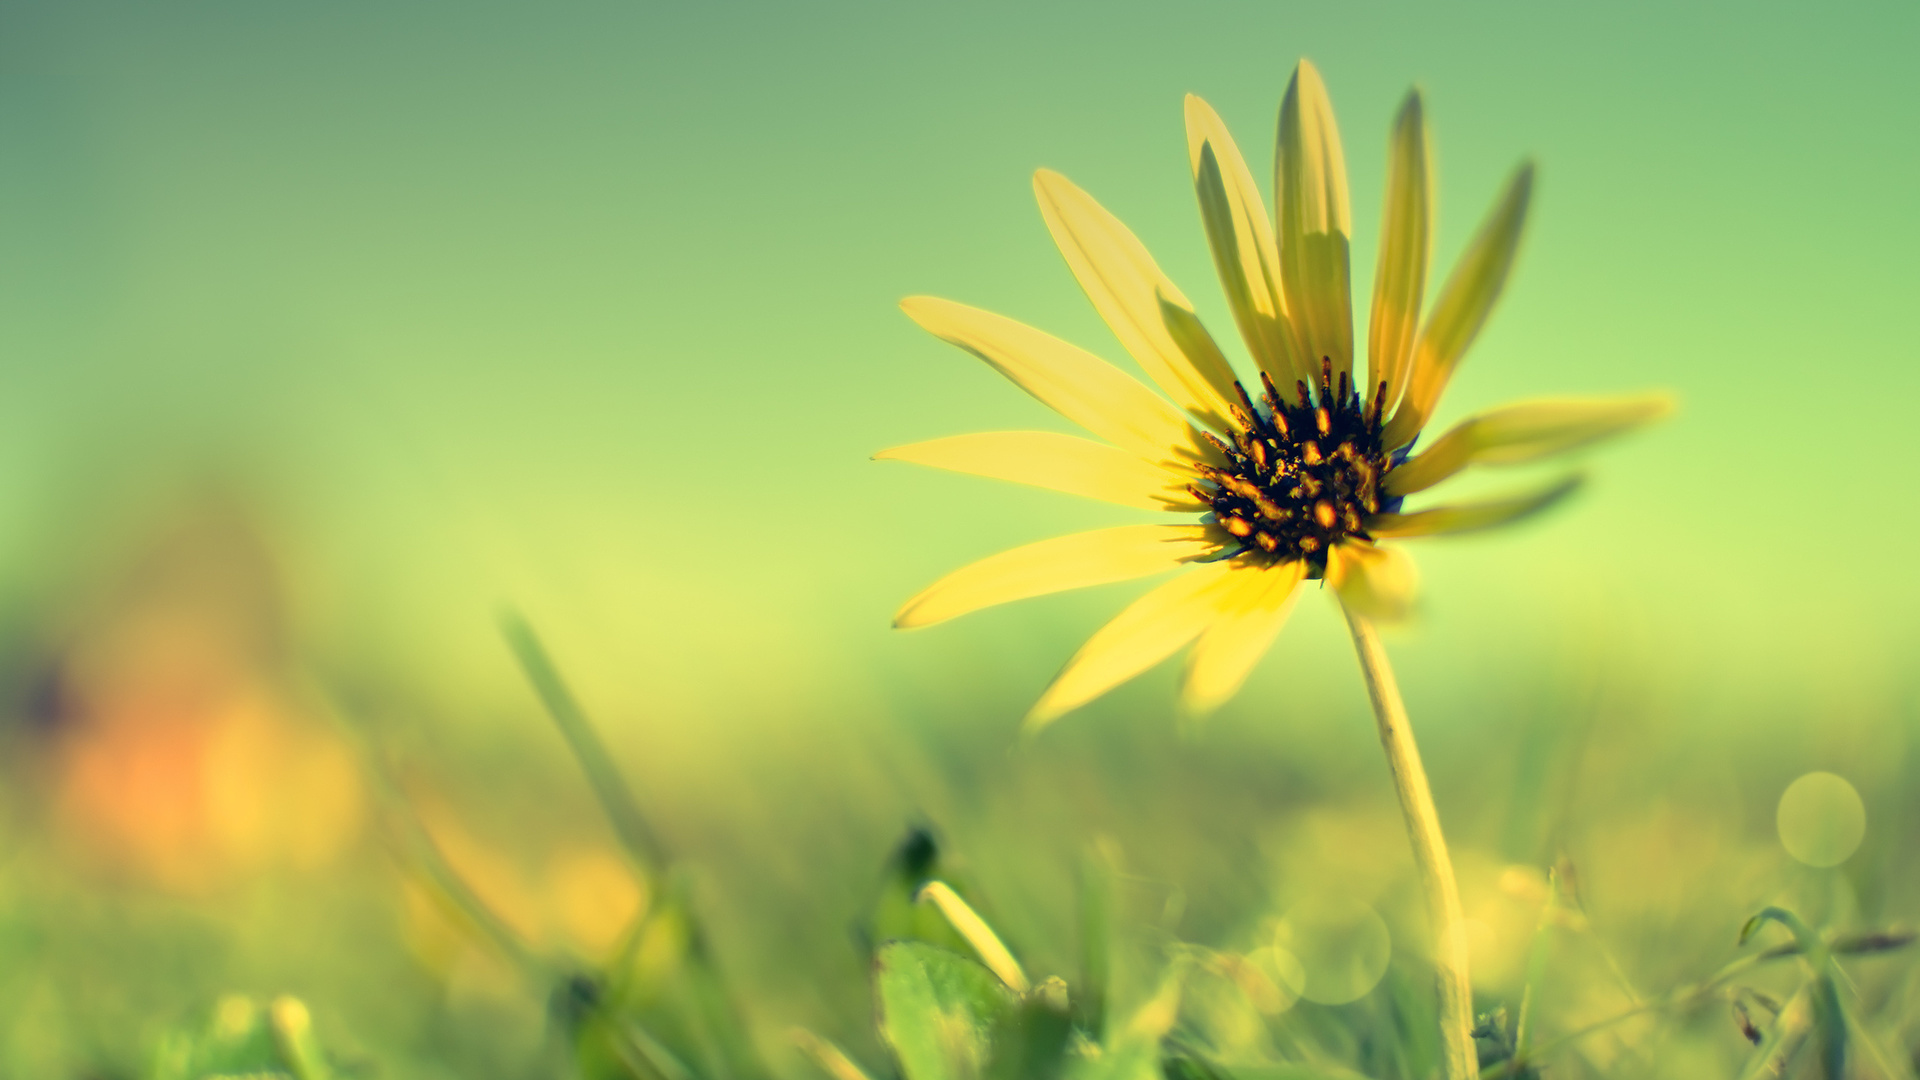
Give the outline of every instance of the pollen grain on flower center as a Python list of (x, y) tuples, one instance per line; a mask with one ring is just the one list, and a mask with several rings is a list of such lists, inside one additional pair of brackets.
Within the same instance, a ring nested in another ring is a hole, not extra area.
[(1241, 543), (1241, 551), (1275, 563), (1304, 559), (1316, 577), (1324, 572), (1330, 546), (1349, 538), (1370, 540), (1363, 523), (1372, 515), (1395, 508), (1400, 500), (1383, 494), (1382, 482), (1393, 458), (1382, 448), (1380, 399), (1363, 405), (1343, 372), (1336, 380), (1325, 362), (1316, 396), (1303, 381), (1296, 383), (1293, 401), (1284, 400), (1269, 377), (1262, 373), (1263, 401), (1257, 406), (1238, 382), (1239, 401), (1231, 407), (1236, 426), (1232, 443), (1213, 439), (1228, 461), (1227, 467), (1200, 466), (1203, 481), (1189, 490), (1210, 507), (1220, 526)]

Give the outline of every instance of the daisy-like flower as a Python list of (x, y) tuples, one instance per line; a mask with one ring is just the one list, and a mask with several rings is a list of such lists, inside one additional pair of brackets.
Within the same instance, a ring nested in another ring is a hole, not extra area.
[(977, 356), (1101, 441), (1043, 432), (978, 433), (901, 446), (875, 455), (1044, 487), (1194, 520), (1121, 526), (1064, 536), (1003, 552), (952, 573), (905, 603), (894, 625), (919, 628), (1001, 602), (1186, 568), (1124, 609), (1074, 655), (1029, 713), (1029, 725), (1051, 721), (1191, 645), (1180, 694), (1187, 710), (1204, 713), (1233, 696), (1281, 628), (1303, 581), (1324, 579), (1353, 617), (1391, 621), (1407, 614), (1416, 578), (1407, 555), (1381, 541), (1473, 531), (1514, 522), (1559, 501), (1578, 485), (1577, 476), (1505, 499), (1409, 509), (1402, 502), (1470, 467), (1532, 463), (1639, 425), (1669, 408), (1661, 397), (1528, 402), (1480, 413), (1412, 452), (1458, 364), (1501, 293), (1521, 238), (1532, 186), (1532, 165), (1521, 165), (1421, 320), (1431, 241), (1430, 155), (1420, 95), (1409, 93), (1394, 125), (1364, 378), (1356, 377), (1349, 279), (1350, 215), (1343, 153), (1324, 85), (1311, 63), (1300, 63), (1281, 106), (1274, 181), (1277, 216), (1270, 218), (1246, 164), (1216, 113), (1196, 96), (1185, 99), (1190, 164), (1213, 260), (1257, 377), (1244, 379), (1137, 238), (1086, 193), (1058, 174), (1042, 169), (1033, 180), (1043, 217), (1070, 268), (1101, 315), (1162, 395), (1093, 354), (1013, 320), (946, 300), (913, 296), (901, 306), (923, 328)]

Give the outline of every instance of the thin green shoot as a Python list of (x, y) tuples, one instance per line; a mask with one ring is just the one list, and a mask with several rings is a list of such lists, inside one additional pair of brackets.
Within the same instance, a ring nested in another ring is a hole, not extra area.
[(642, 815), (637, 802), (607, 748), (555, 666), (532, 626), (516, 611), (509, 610), (501, 616), (502, 634), (548, 713), (575, 756), (625, 851), (645, 875), (657, 874), (669, 863), (665, 849)]

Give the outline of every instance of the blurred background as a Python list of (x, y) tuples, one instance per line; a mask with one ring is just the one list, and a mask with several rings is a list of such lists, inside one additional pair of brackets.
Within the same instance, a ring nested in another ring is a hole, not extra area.
[[(1279, 97), (1299, 56), (1321, 66), (1343, 126), (1355, 209), (1355, 296), (1369, 296), (1389, 118), (1410, 84), (1425, 90), (1439, 158), (1438, 267), (1447, 267), (1518, 160), (1541, 163), (1534, 221), (1513, 285), (1443, 405), (1440, 422), (1516, 397), (1671, 389), (1678, 417), (1598, 455), (1581, 498), (1528, 528), (1417, 549), (1427, 591), (1419, 620), (1389, 640), (1461, 866), (1484, 994), (1512, 995), (1556, 859), (1578, 868), (1594, 976), (1566, 979), (1563, 1027), (1714, 970), (1759, 905), (1789, 901), (1826, 926), (1864, 927), (1916, 915), (1914, 746), (1920, 575), (1909, 562), (1920, 346), (1908, 323), (1920, 285), (1920, 108), (1910, 90), (1911, 5), (1104, 5), (247, 3), (3, 5), (0, 15), (0, 1074), (137, 1076), (156, 1037), (228, 992), (301, 995), (338, 1056), (387, 1076), (530, 1075), (549, 1033), (548, 988), (530, 986), (433, 900), (384, 825), (387, 783), (513, 932), (555, 954), (602, 958), (662, 884), (632, 870), (497, 631), (503, 604), (536, 624), (689, 881), (716, 956), (774, 1072), (805, 1075), (781, 1033), (805, 1023), (879, 1064), (857, 936), (897, 840), (929, 827), (1038, 972), (1071, 969), (1080, 863), (1100, 843), (1154, 890), (1166, 932), (1228, 950), (1292, 933), (1284, 913), (1362, 904), (1388, 928), (1354, 947), (1383, 965), (1423, 949), (1410, 863), (1354, 663), (1332, 605), (1310, 596), (1240, 698), (1199, 727), (1175, 723), (1169, 670), (1156, 671), (1022, 745), (1017, 720), (1062, 662), (1140, 583), (1033, 601), (909, 635), (887, 628), (899, 602), (947, 570), (1010, 545), (1138, 516), (1034, 490), (867, 460), (876, 449), (940, 435), (1064, 424), (972, 358), (917, 331), (893, 305), (923, 291), (992, 309), (1123, 359), (1050, 245), (1027, 186), (1037, 166), (1062, 170), (1135, 229), (1225, 342), (1231, 336), (1187, 179), (1181, 95), (1207, 97), (1266, 176)], [(1739, 1032), (1721, 1013), (1657, 1053), (1648, 1027), (1591, 1052), (1591, 1067), (1732, 1060)], [(1781, 836), (1864, 808), (1864, 840), (1790, 853)], [(1825, 770), (1846, 790), (1781, 807), (1794, 778)]]

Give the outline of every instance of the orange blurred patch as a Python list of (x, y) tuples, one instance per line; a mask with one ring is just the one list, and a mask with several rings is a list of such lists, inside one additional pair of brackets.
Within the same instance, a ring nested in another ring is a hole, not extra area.
[(277, 577), (265, 546), (227, 504), (195, 510), (145, 549), (84, 615), (48, 674), (53, 691), (48, 721), (56, 816), (73, 855), (136, 881), (174, 891), (203, 892), (276, 867), (310, 870), (326, 865), (354, 839), (361, 826), (363, 795), (353, 756), (341, 739), (304, 714), (287, 688)]
[(311, 871), (327, 864), (357, 835), (362, 815), (362, 786), (351, 753), (340, 740), (291, 715), (259, 688), (233, 687), (224, 698), (174, 712), (138, 708), (90, 713), (62, 734), (56, 754), (59, 782), (56, 807), (67, 832), (82, 852), (170, 890), (204, 891), (250, 872), (281, 866)]

